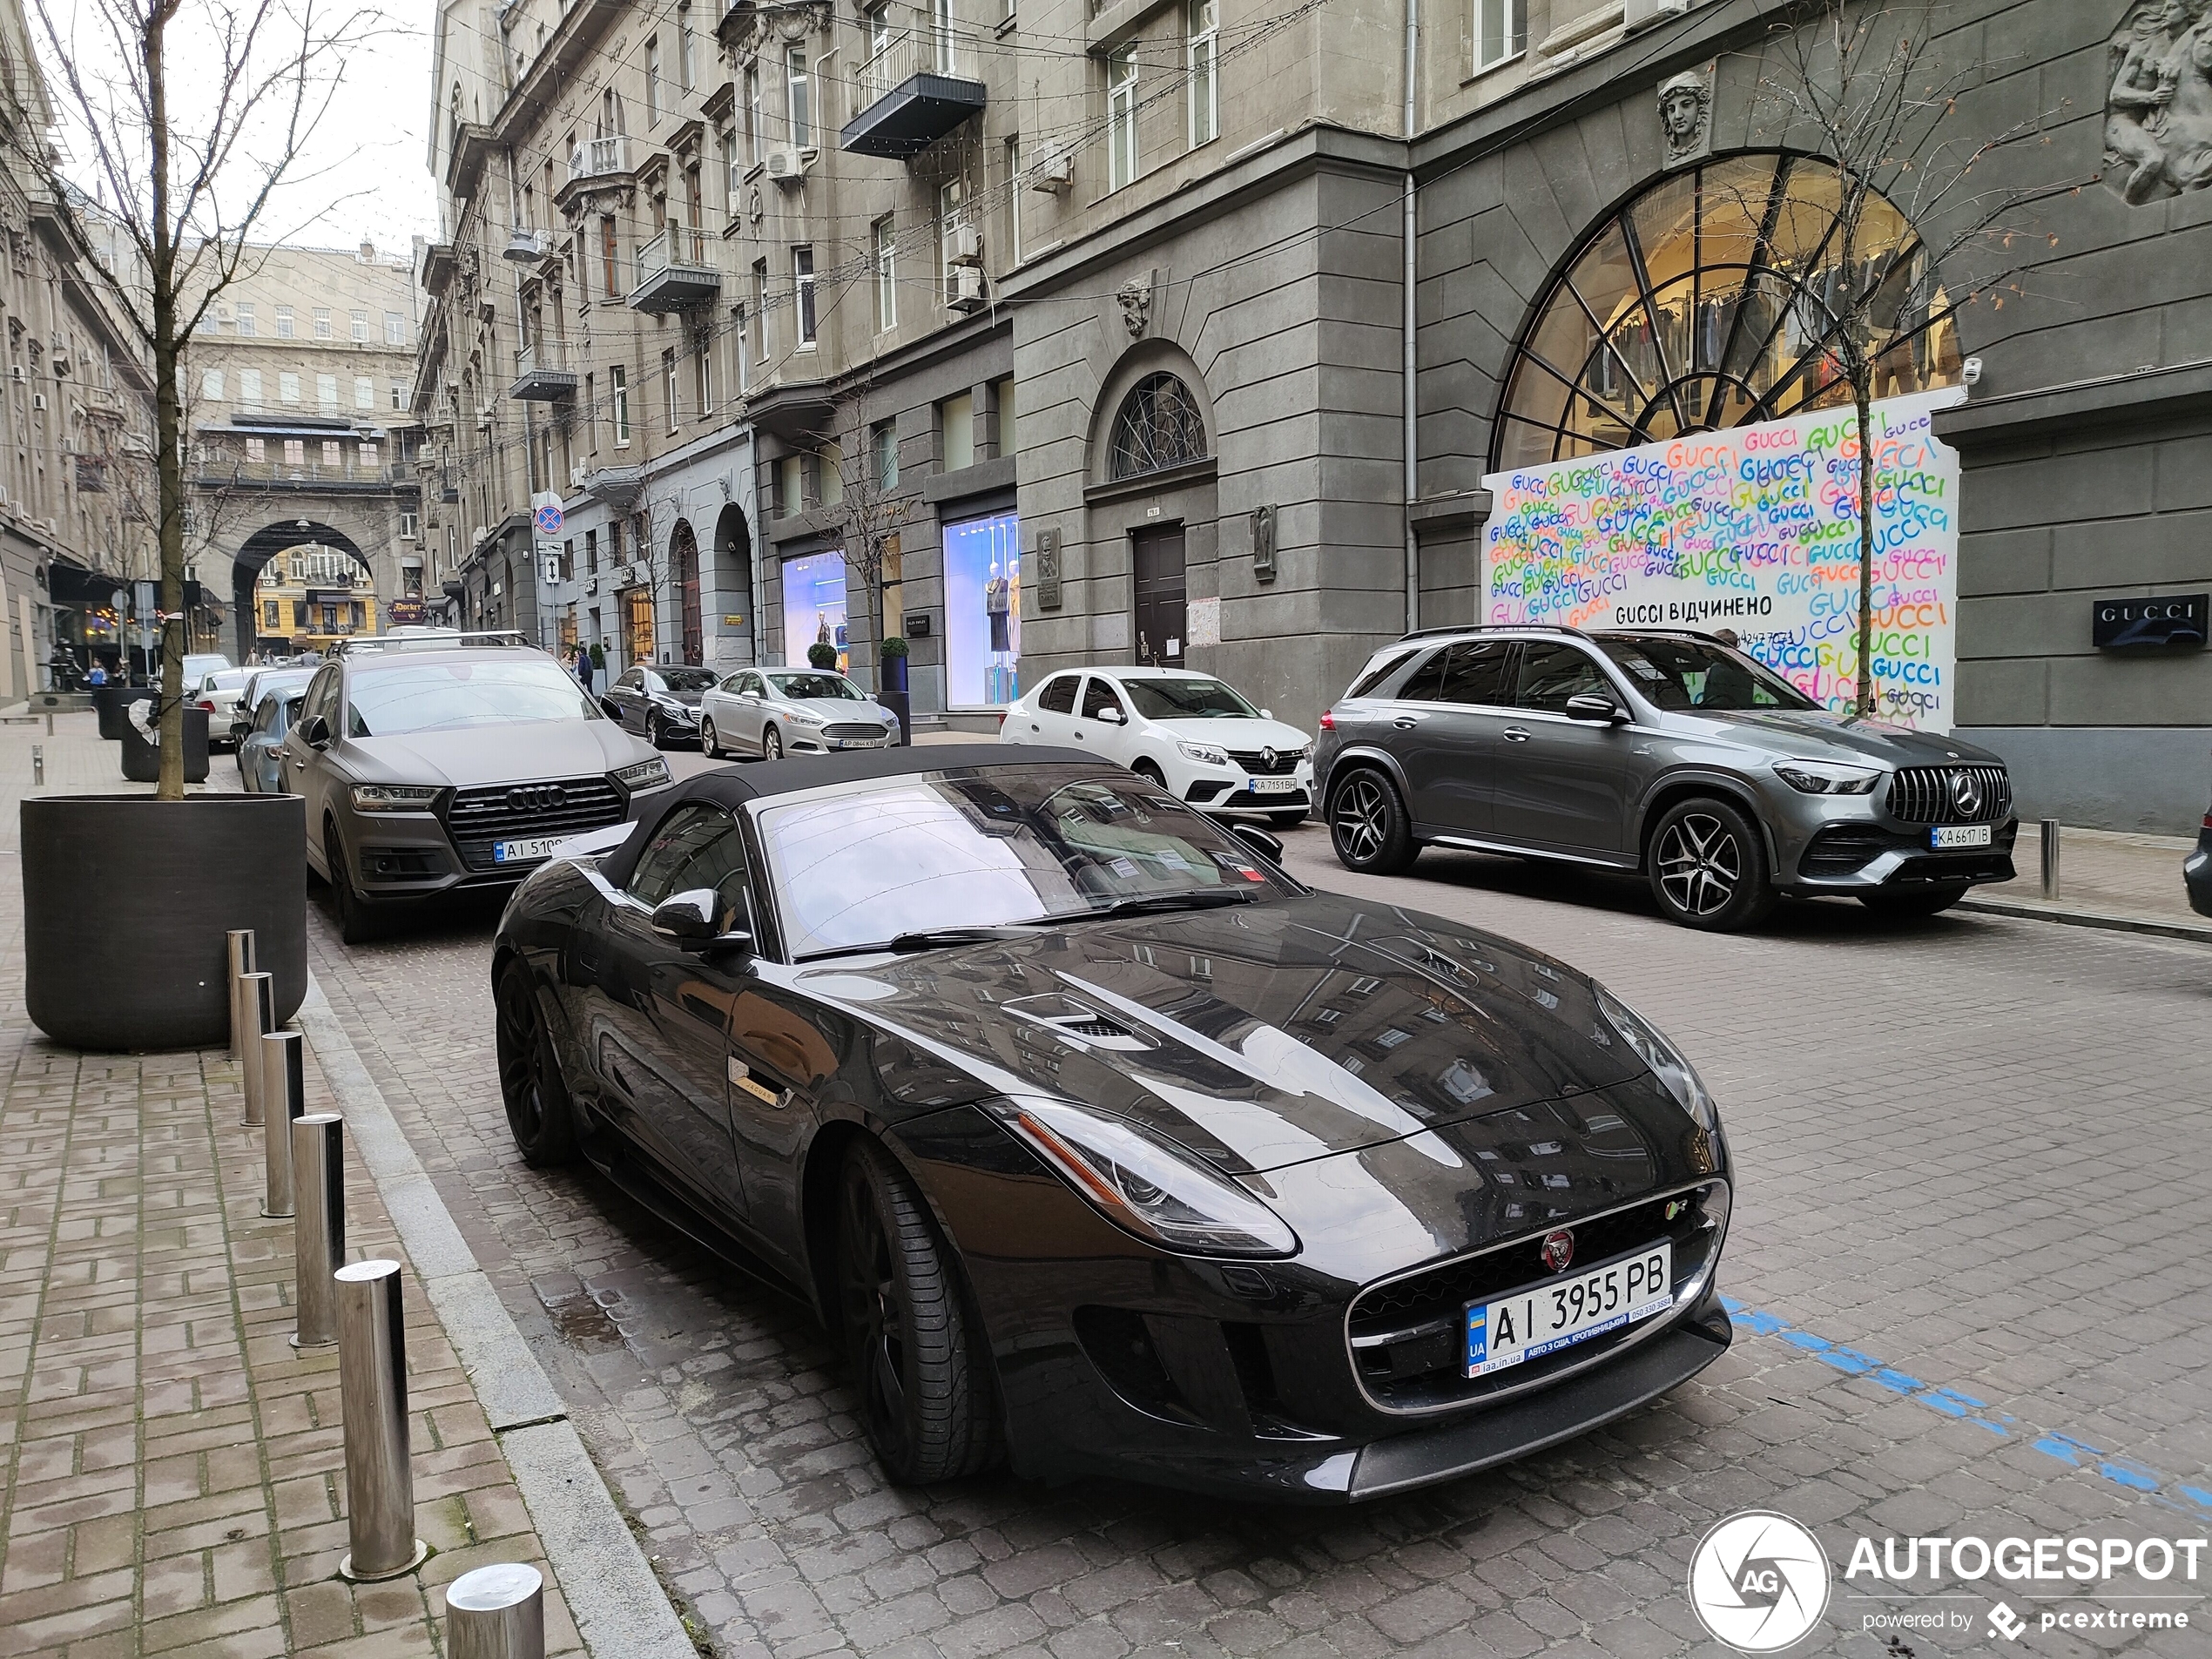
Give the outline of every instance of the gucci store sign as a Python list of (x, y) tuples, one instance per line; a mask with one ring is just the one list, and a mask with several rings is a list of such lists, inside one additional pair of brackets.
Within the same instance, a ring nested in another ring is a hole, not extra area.
[(2142, 646), (2198, 646), (2207, 641), (2208, 597), (2205, 593), (2122, 598), (2101, 598), (2093, 603), (2093, 643), (2098, 649)]

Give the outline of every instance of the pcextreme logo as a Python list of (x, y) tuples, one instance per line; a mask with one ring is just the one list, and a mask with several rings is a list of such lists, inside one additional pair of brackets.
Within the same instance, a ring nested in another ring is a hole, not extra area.
[(1829, 1602), (1832, 1577), (1828, 1555), (1813, 1533), (1792, 1519), (1772, 1512), (1746, 1511), (1721, 1521), (1703, 1536), (1692, 1557), (1688, 1588), (1692, 1608), (1710, 1634), (1726, 1646), (1746, 1654), (1777, 1653), (1804, 1638), (1820, 1622)]

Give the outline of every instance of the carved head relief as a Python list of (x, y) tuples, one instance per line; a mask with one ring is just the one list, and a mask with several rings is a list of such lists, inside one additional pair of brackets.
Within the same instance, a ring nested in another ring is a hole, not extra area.
[(1710, 114), (1712, 94), (1709, 71), (1685, 71), (1662, 83), (1657, 91), (1658, 111), (1669, 165), (1703, 156), (1710, 148)]
[(1151, 286), (1146, 280), (1133, 278), (1123, 284), (1117, 291), (1116, 298), (1123, 312), (1125, 327), (1131, 338), (1142, 338), (1148, 326), (1151, 296)]

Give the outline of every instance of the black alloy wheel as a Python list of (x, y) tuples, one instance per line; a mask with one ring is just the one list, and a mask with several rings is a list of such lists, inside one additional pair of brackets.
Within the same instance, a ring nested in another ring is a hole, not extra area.
[(779, 727), (773, 722), (765, 725), (761, 745), (763, 759), (772, 761), (783, 758), (783, 747)]
[(1420, 849), (1412, 839), (1406, 809), (1392, 781), (1379, 772), (1365, 766), (1350, 773), (1333, 791), (1328, 816), (1332, 847), (1344, 867), (1362, 873), (1393, 874), (1412, 865)]
[(700, 738), (702, 752), (709, 759), (718, 759), (723, 758), (724, 752), (711, 717), (703, 717)]
[(354, 884), (342, 840), (334, 821), (325, 820), (324, 849), (334, 915), (342, 941), (349, 945), (368, 942), (382, 935), (383, 921)]
[(1971, 883), (1951, 883), (1905, 892), (1876, 891), (1858, 894), (1861, 903), (1876, 914), (1902, 920), (1928, 918), (1952, 907), (1970, 889)]
[(667, 751), (671, 743), (671, 736), (663, 713), (657, 709), (649, 711), (647, 737), (655, 751)]
[(1738, 806), (1718, 798), (1696, 798), (1679, 803), (1667, 812), (1655, 828), (1650, 843), (1649, 877), (1651, 889), (1663, 914), (1677, 924), (1708, 931), (1728, 932), (1755, 926), (1770, 913), (1777, 897), (1768, 880), (1763, 840), (1756, 825)]
[(840, 1316), (865, 1433), (892, 1482), (922, 1486), (972, 1474), (988, 1465), (995, 1453), (988, 1363), (964, 1298), (962, 1276), (909, 1179), (887, 1153), (870, 1141), (858, 1141), (847, 1150), (839, 1188), (837, 1272)]
[(505, 1110), (514, 1140), (527, 1163), (536, 1168), (571, 1163), (577, 1151), (577, 1131), (569, 1093), (526, 967), (516, 961), (502, 974), (496, 990), (495, 1028), (497, 1069)]

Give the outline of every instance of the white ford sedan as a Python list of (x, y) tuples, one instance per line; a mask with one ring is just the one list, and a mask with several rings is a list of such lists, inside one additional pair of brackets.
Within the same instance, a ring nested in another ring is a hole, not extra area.
[(1312, 737), (1253, 706), (1229, 685), (1213, 677), (1178, 669), (1117, 666), (1063, 671), (1049, 677), (1008, 708), (1001, 729), (1001, 742), (1090, 750), (1160, 784), (1178, 798), (1209, 813), (1263, 815), (1277, 827), (1292, 827), (1305, 819), (1311, 803), (1305, 763)]

